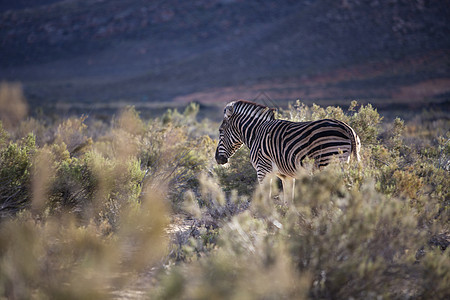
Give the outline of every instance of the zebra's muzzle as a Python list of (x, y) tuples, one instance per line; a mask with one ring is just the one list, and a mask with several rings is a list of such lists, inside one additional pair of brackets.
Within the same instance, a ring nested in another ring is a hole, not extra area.
[(215, 158), (217, 162), (217, 163), (222, 165), (227, 163), (228, 162), (228, 158), (224, 156), (219, 154), (216, 152)]

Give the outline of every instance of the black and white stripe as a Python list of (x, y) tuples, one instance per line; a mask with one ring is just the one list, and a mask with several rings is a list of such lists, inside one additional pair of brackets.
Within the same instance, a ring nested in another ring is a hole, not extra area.
[(360, 141), (354, 130), (348, 125), (341, 121), (329, 119), (307, 122), (293, 122), (275, 119), (273, 109), (254, 103), (241, 100), (227, 104), (224, 111), (224, 119), (219, 129), (220, 137), (215, 157), (218, 164), (225, 164), (232, 155), (244, 144), (250, 148), (251, 161), (257, 172), (258, 179), (261, 183), (267, 174), (273, 172), (282, 178), (286, 177), (295, 178), (297, 171), (303, 164), (304, 158), (313, 158), (316, 167), (326, 166), (335, 157), (348, 162), (352, 153), (359, 162)]

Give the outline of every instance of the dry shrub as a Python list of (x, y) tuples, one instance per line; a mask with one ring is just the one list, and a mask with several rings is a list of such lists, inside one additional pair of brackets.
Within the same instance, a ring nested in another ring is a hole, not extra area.
[(36, 222), (34, 218), (25, 213), (13, 220), (3, 222), (0, 228), (0, 294), (8, 298), (15, 299), (19, 298), (26, 299), (40, 298), (61, 299), (73, 298), (84, 299), (107, 299), (117, 290), (133, 284), (133, 280), (140, 272), (159, 266), (167, 251), (167, 239), (164, 233), (167, 225), (168, 217), (163, 193), (150, 196), (142, 203), (121, 212), (121, 227), (115, 236), (103, 236), (101, 227), (93, 223), (80, 227), (75, 219), (68, 213), (56, 218), (49, 218), (42, 222)]
[(48, 147), (43, 148), (38, 150), (34, 158), (33, 166), (32, 171), (32, 188), (31, 186), (32, 194), (32, 210), (36, 212), (41, 212), (46, 206), (52, 183), (54, 179), (55, 173), (54, 158), (53, 160), (52, 154)]
[(6, 129), (10, 130), (14, 129), (27, 114), (28, 108), (25, 98), (23, 94), (22, 86), (18, 83), (12, 83), (2, 82), (0, 85), (0, 119), (3, 123), (3, 125)]
[(190, 137), (186, 126), (169, 123), (163, 125), (158, 121), (150, 121), (146, 131), (142, 137), (139, 157), (142, 165), (146, 170), (146, 178), (157, 178), (162, 182), (167, 182), (168, 190), (174, 209), (177, 210), (182, 203), (184, 197), (183, 194), (189, 190), (194, 190), (197, 194), (199, 186), (198, 176), (213, 164), (213, 158), (211, 154), (215, 146), (214, 141), (207, 136), (194, 137)]
[[(276, 186), (270, 187), (268, 181), (254, 192), (250, 209), (237, 214), (215, 214), (218, 234), (213, 249), (203, 248), (194, 234), (186, 243), (189, 250), (197, 254), (198, 260), (182, 260), (188, 262), (170, 270), (155, 293), (162, 299), (222, 298), (233, 299), (247, 298), (252, 299), (299, 299), (303, 298), (324, 299), (434, 298), (444, 299), (450, 296), (447, 288), (450, 284), (448, 258), (449, 232), (449, 191), (448, 172), (443, 169), (438, 157), (445, 157), (442, 153), (427, 151), (428, 157), (415, 153), (410, 145), (405, 144), (404, 132), (406, 125), (398, 118), (384, 129), (379, 122), (383, 119), (371, 105), (362, 106), (356, 111), (356, 102), (351, 105), (351, 116), (347, 116), (340, 108), (308, 107), (299, 103), (286, 114), (291, 120), (302, 121), (327, 117), (339, 118), (351, 124), (363, 140), (362, 164), (334, 164), (320, 171), (306, 170), (298, 176), (294, 203), (283, 203), (268, 197), (269, 190), (276, 193)], [(204, 191), (199, 202), (218, 211), (227, 207), (218, 200), (224, 199), (213, 177), (201, 180)], [(237, 166), (219, 170), (218, 184), (224, 191), (239, 188), (239, 170), (244, 164), (237, 156)], [(188, 208), (199, 221), (211, 213), (211, 209), (200, 209), (195, 204), (195, 195), (191, 193)], [(236, 191), (232, 197), (225, 197), (225, 203), (236, 197)], [(232, 176), (235, 171), (234, 180), (224, 181), (228, 176)]]
[(25, 137), (31, 133), (36, 137), (36, 145), (41, 147), (50, 142), (54, 139), (53, 133), (49, 132), (47, 127), (42, 122), (37, 119), (31, 117), (24, 120), (16, 127), (14, 131), (10, 131), (13, 140), (18, 140)]
[(60, 144), (64, 143), (66, 145), (67, 149), (72, 156), (83, 150), (88, 145), (92, 144), (92, 140), (86, 136), (87, 127), (84, 123), (87, 117), (83, 116), (79, 118), (70, 118), (62, 122), (57, 128), (55, 135), (55, 143)]
[(133, 125), (141, 121), (125, 113), (119, 120), (119, 126), (113, 129), (105, 148), (114, 150), (103, 155), (93, 144), (91, 149), (81, 151), (75, 150), (89, 140), (87, 128), (83, 123), (84, 118), (67, 120), (58, 126), (55, 142), (51, 145), (36, 147), (33, 134), (18, 142), (2, 142), (0, 154), (2, 189), (2, 213), (5, 217), (0, 222), (0, 296), (15, 299), (51, 298), (107, 299), (119, 289), (126, 289), (140, 273), (160, 266), (167, 255), (169, 240), (165, 231), (169, 220), (169, 211), (167, 203), (167, 188), (165, 183), (143, 186), (144, 172), (137, 157), (139, 143), (133, 144), (143, 132)]
[[(254, 171), (248, 162), (248, 152), (240, 150), (231, 160), (228, 168), (215, 168), (214, 153), (216, 142), (202, 133), (215, 137), (218, 125), (208, 121), (197, 122), (198, 105), (190, 105), (183, 114), (173, 111), (162, 119), (143, 121), (133, 108), (126, 109), (108, 125), (103, 123), (88, 127), (84, 117), (72, 118), (55, 125), (46, 125), (30, 119), (19, 125), (20, 130), (10, 133), (0, 127), (0, 298), (104, 298), (138, 296), (147, 291), (149, 297), (165, 299), (324, 299), (349, 298), (360, 299), (391, 298), (448, 299), (449, 273), (450, 216), (448, 162), (450, 146), (442, 128), (426, 124), (411, 131), (409, 123), (399, 119), (381, 124), (381, 117), (371, 105), (357, 107), (354, 102), (347, 113), (338, 107), (307, 106), (299, 103), (285, 114), (292, 120), (304, 121), (327, 116), (347, 121), (363, 139), (362, 164), (334, 164), (320, 171), (308, 169), (300, 173), (296, 184), (294, 201), (287, 203), (267, 196), (278, 193), (276, 183), (271, 187), (268, 182), (255, 188)], [(36, 143), (36, 136), (25, 132), (32, 127), (39, 128), (40, 143)], [(441, 120), (438, 124), (448, 128), (448, 124)], [(427, 128), (424, 135), (418, 128)]]
[[(220, 221), (216, 249), (194, 263), (182, 265), (170, 271), (155, 294), (164, 299), (205, 299), (212, 297), (235, 299), (247, 298), (292, 299), (312, 298), (317, 299), (350, 298), (362, 299), (383, 297), (402, 298), (427, 298), (428, 294), (441, 299), (449, 295), (444, 287), (450, 282), (448, 263), (437, 266), (448, 255), (448, 251), (438, 254), (427, 246), (430, 232), (419, 221), (417, 210), (401, 199), (387, 197), (377, 191), (373, 181), (368, 180), (359, 187), (348, 188), (345, 182), (348, 170), (332, 166), (320, 172), (301, 174), (296, 186), (296, 197), (293, 203), (278, 207), (267, 197), (269, 188), (266, 184), (254, 195), (250, 210)], [(431, 255), (425, 260), (419, 257), (424, 250)], [(437, 212), (436, 206), (430, 203), (429, 210)], [(434, 278), (433, 288), (429, 287), (429, 277)], [(442, 230), (441, 225), (436, 224), (434, 230)]]

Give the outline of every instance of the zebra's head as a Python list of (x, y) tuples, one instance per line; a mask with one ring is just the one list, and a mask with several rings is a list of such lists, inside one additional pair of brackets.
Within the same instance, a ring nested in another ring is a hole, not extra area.
[(216, 151), (215, 158), (218, 164), (226, 164), (229, 158), (233, 156), (236, 151), (244, 144), (239, 133), (236, 127), (233, 122), (233, 118), (234, 106), (235, 102), (231, 102), (225, 107), (224, 112), (224, 118), (222, 123), (219, 129), (219, 142)]

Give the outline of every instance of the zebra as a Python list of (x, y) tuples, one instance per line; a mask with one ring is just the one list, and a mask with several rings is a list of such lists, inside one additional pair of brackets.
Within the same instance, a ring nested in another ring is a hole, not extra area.
[(283, 185), (286, 191), (286, 181), (294, 179), (300, 168), (304, 166), (304, 159), (313, 158), (315, 168), (321, 168), (329, 164), (334, 157), (338, 157), (342, 161), (349, 162), (351, 154), (359, 163), (360, 159), (359, 151), (361, 146), (360, 139), (352, 128), (344, 122), (333, 119), (325, 119), (307, 122), (297, 122), (275, 119), (274, 109), (255, 103), (243, 100), (239, 100), (228, 103), (224, 110), (224, 117), (219, 129), (219, 140), (215, 155), (216, 162), (222, 165), (227, 163), (237, 150), (245, 144), (250, 150), (250, 160), (257, 174), (260, 185), (268, 174), (273, 173), (282, 180)]

